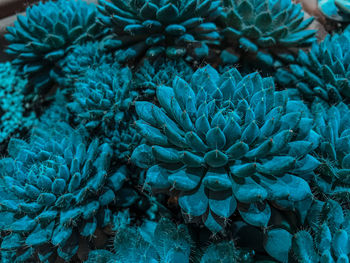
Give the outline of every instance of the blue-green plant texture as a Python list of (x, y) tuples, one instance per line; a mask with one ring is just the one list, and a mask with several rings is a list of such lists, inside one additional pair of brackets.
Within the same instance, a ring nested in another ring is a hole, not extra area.
[(350, 125), (349, 121), (350, 111), (347, 105), (340, 103), (331, 107), (320, 103), (314, 106), (315, 120), (315, 128), (317, 133), (321, 135), (321, 140), (320, 145), (317, 151), (318, 157), (322, 164), (320, 167), (319, 172), (315, 179), (316, 184), (322, 193), (326, 194), (334, 198), (342, 199), (343, 198), (349, 198), (349, 194), (348, 187), (350, 182), (347, 180), (350, 166), (350, 139), (348, 135), (350, 131)]
[(348, 99), (350, 95), (350, 58), (349, 54), (350, 36), (350, 26), (341, 34), (336, 34), (332, 36), (328, 35), (322, 43), (314, 43), (310, 51), (306, 52), (299, 50), (299, 55), (297, 60), (298, 64), (291, 64), (288, 69), (279, 69), (276, 74), (276, 78), (278, 82), (285, 86), (297, 89), (301, 96), (308, 100), (313, 100), (317, 97), (331, 104), (339, 102)]
[(233, 64), (239, 60), (241, 51), (252, 54), (259, 60), (270, 66), (278, 66), (276, 58), (289, 62), (293, 61), (293, 56), (287, 52), (284, 48), (308, 46), (315, 41), (315, 31), (306, 29), (314, 19), (312, 18), (304, 20), (304, 14), (300, 5), (295, 4), (290, 0), (223, 0), (224, 10), (221, 15), (221, 21), (223, 24), (223, 29), (222, 34), (228, 48), (221, 53), (221, 58), (224, 63)]
[(350, 4), (348, 1), (344, 0), (318, 0), (318, 4), (319, 8), (324, 15), (328, 18), (335, 21), (345, 23), (349, 23), (350, 21)]
[[(243, 77), (234, 68), (220, 75), (211, 65), (195, 71), (189, 83), (178, 77), (174, 79), (172, 86), (158, 86), (157, 97), (160, 107), (146, 101), (136, 101), (136, 110), (140, 118), (136, 123), (140, 133), (148, 142), (137, 147), (133, 153), (132, 161), (141, 168), (147, 168), (146, 184), (157, 190), (162, 189), (175, 190), (179, 192), (179, 204), (184, 213), (192, 217), (201, 217), (206, 226), (214, 232), (222, 230), (221, 223), (231, 216), (236, 210), (237, 202), (247, 203), (251, 207), (246, 211), (241, 211), (241, 215), (251, 224), (259, 226), (267, 225), (271, 212), (268, 202), (262, 208), (256, 204), (266, 201), (287, 200), (292, 203), (307, 199), (311, 194), (308, 184), (302, 177), (311, 172), (318, 166), (319, 162), (309, 154), (318, 144), (318, 136), (312, 129), (313, 121), (307, 113), (307, 109), (301, 101), (289, 101), (285, 93), (275, 91), (272, 78), (261, 78), (259, 74), (255, 73)], [(259, 214), (260, 218), (253, 218)]]
[(115, 151), (117, 156), (120, 160), (127, 159), (131, 156), (131, 151), (140, 141), (140, 136), (135, 132), (134, 123), (137, 114), (132, 112), (131, 106), (139, 93), (132, 87), (132, 75), (131, 70), (127, 67), (121, 67), (117, 62), (112, 65), (105, 63), (95, 68), (88, 69), (84, 76), (75, 84), (76, 88), (73, 94), (74, 100), (68, 106), (74, 116), (76, 123), (85, 128), (93, 135), (102, 136), (103, 140), (111, 146)]
[(14, 25), (7, 28), (8, 32), (5, 36), (6, 40), (10, 43), (6, 52), (15, 56), (13, 63), (20, 67), (24, 75), (29, 78), (29, 83), (27, 92), (37, 94), (47, 93), (52, 87), (53, 81), (55, 79), (59, 80), (60, 76), (59, 72), (60, 68), (56, 67), (59, 60), (63, 58), (74, 45), (83, 43), (88, 40), (92, 40), (104, 34), (104, 30), (97, 24), (97, 10), (95, 6), (82, 1), (60, 0), (56, 2), (50, 1), (31, 6), (26, 11), (26, 16), (19, 15)]
[(311, 261), (312, 262), (348, 262), (350, 254), (349, 237), (350, 232), (349, 217), (349, 210), (343, 210), (339, 204), (332, 200), (330, 200), (325, 203), (319, 202), (314, 205), (313, 213), (312, 217), (318, 217), (318, 224), (312, 225), (312, 229), (309, 231), (303, 230), (298, 232), (293, 236), (291, 249), (299, 262)]
[[(91, 251), (87, 263), (99, 262), (103, 263), (114, 262), (146, 263), (150, 262), (159, 263), (163, 262), (186, 263), (190, 262), (191, 252), (194, 253), (193, 243), (186, 226), (182, 225), (177, 226), (168, 219), (161, 219), (158, 223), (152, 222), (148, 222), (138, 228), (119, 228), (114, 239), (114, 253), (104, 250)], [(234, 263), (239, 262), (239, 258), (240, 250), (236, 248), (233, 242), (224, 242), (215, 244), (206, 248), (200, 260), (200, 263), (212, 263), (217, 262)], [(247, 263), (249, 259), (247, 256)]]
[(61, 70), (60, 78), (58, 80), (60, 85), (65, 87), (70, 88), (74, 87), (74, 83), (80, 81), (80, 80), (88, 69), (92, 69), (102, 65), (104, 63), (113, 63), (113, 60), (110, 54), (105, 54), (103, 46), (103, 42), (90, 42), (80, 45), (75, 45), (63, 59), (61, 59), (58, 63)]
[(189, 81), (193, 73), (192, 68), (185, 61), (180, 59), (176, 60), (158, 59), (154, 61), (145, 60), (138, 68), (135, 74), (134, 84), (142, 97), (150, 98), (154, 97), (156, 92), (156, 88), (161, 85), (167, 85), (171, 84), (175, 76), (179, 76), (185, 80)]
[(182, 0), (176, 1), (168, 0), (132, 1), (126, 1), (119, 0), (110, 2), (103, 0), (99, 0), (99, 9), (103, 16), (100, 21), (108, 27), (112, 28), (115, 34), (110, 36), (106, 45), (112, 48), (121, 50), (116, 52), (116, 57), (121, 62), (136, 58), (144, 54), (148, 57), (156, 57), (163, 54), (170, 58), (177, 58), (182, 57), (188, 54), (197, 57), (205, 57), (209, 55), (209, 46), (219, 44), (220, 36), (217, 30), (216, 24), (212, 22), (220, 15), (220, 1), (204, 0)]
[(25, 262), (36, 259), (45, 262), (50, 262), (57, 256), (67, 261), (71, 259), (77, 252), (79, 248), (79, 239), (86, 237), (92, 237), (97, 228), (106, 226), (112, 222), (113, 213), (107, 206), (114, 201), (116, 192), (120, 189), (126, 177), (125, 171), (120, 168), (114, 174), (109, 173), (109, 162), (112, 155), (112, 149), (106, 144), (100, 144), (97, 138), (87, 144), (83, 131), (75, 131), (66, 122), (60, 122), (52, 126), (44, 123), (34, 130), (29, 143), (15, 138), (10, 141), (8, 150), (10, 157), (0, 160), (1, 176), (1, 188), (2, 192), (0, 209), (2, 218), (1, 231), (8, 231), (7, 235), (2, 235), (1, 251), (7, 252), (8, 262)]
[(15, 136), (15, 133), (19, 133), (21, 130), (28, 129), (34, 124), (35, 120), (35, 116), (33, 112), (27, 112), (25, 108), (24, 97), (23, 93), (25, 88), (27, 84), (27, 80), (19, 76), (17, 70), (13, 67), (11, 63), (8, 62), (0, 64), (0, 144), (9, 139), (10, 137)]
[[(0, 58), (0, 263), (297, 263), (349, 263), (350, 257), (350, 35), (350, 6), (348, 0), (315, 0), (311, 2), (291, 0), (36, 0), (6, 28), (4, 48), (7, 56)], [(310, 4), (318, 2), (318, 10), (310, 10)]]

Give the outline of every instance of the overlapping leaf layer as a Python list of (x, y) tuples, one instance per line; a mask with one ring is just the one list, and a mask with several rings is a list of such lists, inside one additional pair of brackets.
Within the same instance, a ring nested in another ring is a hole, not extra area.
[(27, 92), (32, 92), (33, 88), (35, 93), (46, 93), (51, 87), (55, 78), (59, 80), (60, 76), (57, 71), (61, 70), (56, 67), (56, 63), (65, 56), (70, 48), (76, 44), (84, 43), (88, 40), (92, 40), (103, 34), (103, 30), (97, 23), (96, 19), (98, 14), (95, 6), (82, 1), (60, 0), (56, 2), (49, 1), (46, 3), (40, 3), (31, 7), (26, 10), (26, 16), (19, 15), (14, 26), (7, 28), (8, 32), (5, 36), (6, 40), (10, 43), (7, 50), (8, 53), (13, 55), (17, 58), (12, 62), (21, 68), (24, 75), (28, 77), (30, 82)]
[(146, 1), (130, 0), (126, 1), (120, 0), (115, 0), (110, 2), (103, 0), (99, 0), (99, 9), (104, 16), (101, 18), (101, 22), (108, 27), (113, 28), (115, 35), (110, 36), (109, 46), (115, 49), (122, 49), (116, 53), (117, 60), (124, 61), (138, 57), (144, 54), (149, 57), (156, 57), (162, 53), (171, 58), (175, 58), (182, 57), (189, 54), (195, 57), (206, 57), (209, 53), (209, 45), (218, 45), (220, 37), (215, 24), (212, 21), (216, 19), (220, 13), (220, 1), (204, 0), (151, 0)]
[(296, 64), (292, 64), (286, 69), (279, 69), (276, 74), (277, 81), (284, 85), (292, 88), (296, 87), (300, 94), (306, 99), (313, 100), (317, 97), (331, 104), (343, 101), (348, 101), (350, 94), (350, 57), (349, 53), (350, 37), (350, 26), (341, 34), (336, 34), (332, 36), (328, 35), (322, 43), (314, 43), (310, 51), (307, 53), (299, 49), (299, 55)]

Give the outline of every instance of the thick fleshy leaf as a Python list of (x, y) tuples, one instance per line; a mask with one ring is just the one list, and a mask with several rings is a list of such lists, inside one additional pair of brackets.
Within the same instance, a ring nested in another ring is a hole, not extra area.
[(174, 173), (168, 176), (168, 180), (169, 182), (175, 189), (183, 191), (188, 191), (192, 190), (197, 187), (198, 183), (199, 183), (201, 178), (198, 176), (194, 174), (189, 173), (184, 170), (180, 170), (180, 171)]
[(23, 246), (24, 241), (21, 235), (17, 233), (12, 233), (12, 234), (5, 236), (3, 240), (2, 239), (1, 248), (2, 250), (17, 249)]
[(134, 150), (131, 157), (131, 161), (139, 167), (142, 168), (147, 168), (152, 165), (155, 161), (155, 159), (152, 153), (152, 148), (149, 146), (145, 144), (141, 144)]
[(316, 252), (314, 247), (314, 243), (311, 235), (306, 231), (301, 231), (299, 232), (293, 236), (292, 247), (293, 251), (295, 254), (297, 259), (301, 261), (306, 260), (311, 260), (318, 263), (319, 257)]
[(232, 185), (231, 181), (228, 176), (227, 172), (223, 169), (210, 169), (206, 174), (203, 179), (202, 184), (207, 188), (213, 191), (222, 191), (233, 188), (232, 187)]
[(271, 215), (271, 209), (269, 205), (267, 203), (263, 205), (262, 208), (258, 206), (262, 206), (254, 203), (249, 205), (249, 209), (246, 211), (239, 209), (239, 212), (245, 222), (254, 226), (261, 227), (266, 227), (270, 219)]
[(247, 178), (243, 178), (238, 181), (233, 180), (233, 191), (236, 198), (241, 202), (245, 203), (249, 203), (258, 202), (266, 199), (268, 195), (267, 191), (262, 187), (255, 182), (254, 180), (249, 177), (245, 177)]
[(170, 187), (171, 185), (168, 180), (168, 176), (170, 175), (166, 169), (158, 165), (155, 165), (148, 169), (146, 176), (146, 183), (150, 185), (152, 187), (158, 189), (164, 189)]
[(179, 204), (182, 209), (187, 213), (190, 215), (195, 216), (200, 216), (204, 214), (207, 210), (208, 204), (209, 204), (208, 199), (205, 194), (204, 191), (204, 186), (202, 185), (192, 193), (188, 194), (184, 194), (179, 197)]
[(261, 165), (259, 163), (257, 166), (257, 170), (261, 173), (269, 175), (276, 175), (276, 176), (285, 174), (287, 172), (293, 169), (295, 165), (296, 160), (292, 157), (288, 156), (277, 156), (272, 159), (272, 160), (265, 163)]
[(44, 244), (49, 242), (51, 238), (54, 226), (55, 226), (55, 222), (51, 222), (50, 224), (44, 227), (45, 226), (38, 225), (33, 231), (26, 239), (25, 241), (26, 245), (31, 246), (36, 246)]
[(215, 219), (211, 212), (209, 211), (207, 216), (204, 222), (205, 226), (211, 231), (214, 233), (220, 232), (223, 228)]
[(231, 190), (229, 190), (225, 192), (219, 192), (209, 191), (209, 207), (212, 212), (219, 216), (224, 218), (228, 218), (235, 212), (237, 205), (237, 203), (234, 196), (233, 195)]
[(288, 253), (291, 247), (292, 243), (292, 237), (294, 236), (284, 229), (280, 228), (276, 228), (267, 232), (266, 239), (264, 246), (269, 255), (281, 262), (288, 262)]
[(208, 165), (215, 168), (220, 167), (222, 167), (227, 164), (228, 160), (228, 158), (225, 154), (218, 150), (213, 150), (205, 154), (204, 159)]

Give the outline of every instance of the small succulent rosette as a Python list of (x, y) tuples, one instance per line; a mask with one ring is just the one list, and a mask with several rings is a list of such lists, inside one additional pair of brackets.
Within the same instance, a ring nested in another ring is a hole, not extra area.
[(26, 16), (19, 15), (13, 26), (7, 28), (8, 34), (4, 35), (9, 44), (7, 52), (15, 57), (13, 64), (18, 65), (24, 75), (28, 77), (30, 83), (25, 91), (33, 96), (47, 94), (51, 89), (55, 79), (59, 81), (62, 76), (60, 73), (60, 69), (57, 64), (69, 51), (73, 46), (79, 44), (96, 39), (104, 35), (108, 29), (101, 28), (97, 21), (98, 12), (96, 6), (82, 1), (60, 0), (55, 2), (49, 1), (45, 3), (41, 2), (26, 9)]
[[(265, 65), (273, 67), (278, 66), (283, 62), (290, 62), (294, 61), (294, 56), (288, 50), (288, 48), (309, 46), (315, 40), (315, 30), (308, 30), (307, 28), (314, 19), (311, 18), (304, 20), (304, 13), (300, 4), (296, 4), (289, 0), (224, 0), (223, 3), (224, 8), (220, 18), (224, 46), (228, 49), (224, 49), (221, 54), (221, 59), (224, 64), (233, 64), (239, 61), (242, 55), (243, 57), (240, 62), (248, 62), (244, 59), (251, 61), (254, 57)], [(251, 55), (249, 58), (244, 55)]]
[(278, 83), (284, 86), (292, 89), (296, 88), (299, 93), (305, 100), (312, 101), (318, 98), (330, 104), (331, 105), (343, 101), (348, 102), (350, 95), (350, 54), (349, 50), (350, 40), (350, 26), (341, 34), (327, 35), (325, 39), (319, 43), (314, 43), (310, 51), (306, 52), (299, 50), (297, 62), (292, 64), (286, 68), (282, 68), (278, 70), (275, 76)]

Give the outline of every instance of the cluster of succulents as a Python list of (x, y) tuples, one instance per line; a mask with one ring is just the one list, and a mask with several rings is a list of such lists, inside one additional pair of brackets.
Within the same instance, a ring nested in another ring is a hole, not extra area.
[(58, 79), (59, 85), (60, 85), (66, 88), (70, 88), (73, 87), (75, 82), (79, 81), (79, 79), (83, 77), (85, 73), (88, 69), (95, 68), (104, 64), (105, 63), (112, 63), (113, 61), (111, 56), (103, 52), (103, 44), (99, 42), (90, 42), (80, 45), (75, 45), (69, 52), (65, 57), (58, 62), (58, 67), (61, 69), (62, 73), (61, 77)]
[(350, 20), (349, 3), (345, 0), (319, 0), (319, 7), (331, 23), (325, 32), (335, 31), (317, 43), (312, 17), (304, 13), (302, 5), (290, 0), (102, 0), (89, 4), (81, 0), (49, 0), (34, 4), (27, 9), (26, 16), (19, 15), (14, 25), (7, 28), (8, 54), (14, 59), (0, 65), (0, 263), (58, 262), (91, 263), (289, 263), (345, 263), (350, 261), (350, 98)]
[(348, 262), (350, 258), (349, 233), (350, 235), (349, 215), (349, 210), (343, 209), (340, 204), (330, 198), (329, 200), (324, 202), (316, 200), (310, 208), (305, 225), (307, 229), (295, 231), (293, 234), (285, 228), (277, 228), (268, 230), (266, 245), (267, 249), (271, 250), (271, 255), (280, 262), (318, 262), (322, 263), (339, 262)]
[(88, 69), (85, 73), (75, 84), (75, 90), (72, 95), (74, 99), (68, 106), (71, 111), (76, 123), (85, 128), (94, 136), (101, 136), (105, 142), (111, 145), (116, 151), (117, 158), (121, 160), (126, 159), (131, 156), (132, 149), (140, 142), (140, 137), (135, 133), (134, 122), (136, 117), (131, 108), (133, 102), (139, 94), (132, 86), (132, 75), (131, 70), (127, 67), (121, 67), (118, 63), (110, 64), (104, 63), (94, 68)]
[(154, 97), (156, 92), (156, 88), (160, 85), (169, 85), (172, 81), (175, 76), (181, 76), (184, 80), (189, 81), (193, 73), (193, 69), (183, 60), (167, 60), (161, 58), (154, 61), (145, 60), (141, 66), (140, 66), (135, 74), (134, 84), (141, 97), (145, 98), (150, 97)]
[(321, 43), (314, 43), (310, 51), (306, 53), (300, 49), (298, 54), (297, 63), (289, 65), (288, 68), (282, 68), (277, 71), (276, 80), (283, 85), (286, 85), (294, 89), (297, 89), (301, 96), (307, 100), (313, 100), (317, 97), (331, 104), (350, 99), (350, 58), (349, 54), (350, 36), (350, 26), (341, 34), (336, 34), (332, 36), (328, 35)]
[(335, 106), (329, 107), (323, 105), (320, 103), (315, 106), (315, 128), (318, 134), (320, 134), (322, 138), (318, 149), (317, 150), (318, 157), (322, 164), (319, 168), (318, 176), (315, 177), (315, 181), (318, 188), (321, 192), (333, 198), (343, 199), (349, 197), (349, 193), (348, 189), (349, 185), (348, 177), (350, 166), (350, 139), (349, 135), (350, 129), (350, 124), (349, 120), (350, 116), (350, 110), (348, 106), (343, 103), (340, 103)]
[(54, 79), (60, 79), (59, 69), (57, 66), (58, 61), (64, 57), (74, 45), (82, 43), (102, 37), (107, 29), (102, 29), (96, 21), (98, 14), (95, 6), (82, 1), (60, 0), (56, 2), (50, 1), (46, 3), (41, 2), (37, 5), (34, 5), (26, 9), (26, 16), (19, 15), (14, 25), (7, 28), (8, 32), (5, 36), (6, 40), (10, 43), (7, 52), (17, 57), (11, 63), (20, 67), (24, 76), (28, 77), (29, 83), (26, 90), (27, 93), (34, 93), (33, 96), (47, 93), (52, 88)]
[[(98, 262), (102, 263), (115, 262), (152, 262), (156, 263), (165, 262), (175, 262), (190, 263), (191, 253), (194, 254), (193, 242), (186, 226), (182, 225), (176, 226), (168, 219), (161, 219), (158, 223), (152, 222), (147, 222), (139, 228), (134, 228), (120, 227), (115, 235), (113, 244), (114, 248), (114, 253), (104, 250), (98, 250), (90, 252), (89, 258), (86, 263), (91, 263)], [(200, 259), (201, 263), (221, 262), (232, 263), (239, 262), (239, 255), (242, 255), (242, 252), (234, 246), (233, 242), (220, 242), (222, 243), (213, 244), (206, 248)], [(245, 253), (247, 262), (249, 262), (249, 255)]]
[(224, 0), (224, 11), (221, 16), (221, 22), (223, 25), (223, 35), (226, 49), (221, 53), (221, 58), (224, 63), (231, 64), (236, 63), (239, 59), (239, 49), (249, 54), (254, 55), (256, 59), (270, 66), (277, 66), (276, 58), (284, 60), (290, 63), (295, 58), (286, 52), (284, 48), (308, 46), (314, 41), (315, 30), (305, 30), (312, 22), (314, 18), (303, 19), (304, 15), (301, 11), (301, 6), (295, 4), (290, 0), (253, 0)]
[(291, 249), (299, 261), (311, 260), (314, 262), (348, 262), (350, 258), (349, 233), (350, 235), (349, 215), (350, 217), (349, 210), (343, 210), (341, 206), (336, 202), (330, 199), (328, 202), (318, 202), (314, 204), (313, 213), (312, 217), (318, 217), (318, 223), (313, 225), (311, 223), (311, 228), (309, 231), (303, 230), (298, 232), (293, 236)]

